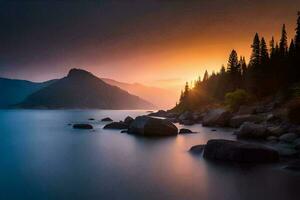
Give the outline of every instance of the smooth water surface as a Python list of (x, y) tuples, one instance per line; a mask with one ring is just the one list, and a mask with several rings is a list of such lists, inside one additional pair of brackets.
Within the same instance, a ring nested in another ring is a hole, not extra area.
[[(138, 137), (121, 133), (113, 130), (102, 130), (104, 123), (99, 120), (104, 117), (110, 117), (116, 121), (122, 120), (128, 115), (133, 117), (146, 113), (142, 111), (67, 110), (0, 110), (0, 200), (28, 200), (61, 199), (65, 200), (88, 199), (159, 199), (164, 200), (168, 199), (237, 200), (251, 200), (255, 199), (290, 200), (299, 199), (300, 176), (282, 170), (275, 166), (242, 166), (208, 162), (200, 156), (193, 155), (187, 151), (193, 145), (206, 143), (208, 139), (219, 138), (234, 139), (231, 130), (218, 129), (215, 133), (209, 128), (204, 128), (200, 125), (190, 126), (189, 128), (200, 133), (159, 139)], [(88, 122), (94, 124), (95, 130), (76, 130), (67, 124), (76, 122)], [(87, 120), (90, 118), (96, 118), (93, 122)]]

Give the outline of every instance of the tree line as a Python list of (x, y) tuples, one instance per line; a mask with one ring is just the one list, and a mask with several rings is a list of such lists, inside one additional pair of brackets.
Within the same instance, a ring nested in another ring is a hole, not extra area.
[(192, 88), (187, 82), (178, 102), (175, 109), (185, 110), (190, 109), (198, 109), (203, 106), (216, 102), (223, 102), (226, 94), (239, 89), (244, 90), (258, 100), (271, 96), (273, 96), (279, 92), (283, 92), (287, 94), (294, 88), (300, 88), (300, 12), (298, 12), (298, 17), (295, 32), (295, 37), (289, 41), (288, 41), (286, 29), (285, 25), (283, 24), (281, 32), (281, 37), (278, 42), (272, 37), (268, 45), (264, 37), (260, 37), (258, 33), (255, 34), (251, 47), (252, 51), (248, 65), (244, 56), (239, 56), (236, 50), (232, 50), (229, 56), (228, 62), (226, 68), (223, 64), (219, 72), (213, 72), (210, 75), (206, 70), (203, 79), (199, 78), (194, 83)]

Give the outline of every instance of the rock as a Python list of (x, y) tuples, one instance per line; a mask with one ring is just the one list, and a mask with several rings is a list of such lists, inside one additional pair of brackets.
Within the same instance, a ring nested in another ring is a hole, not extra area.
[(74, 124), (73, 127), (75, 129), (93, 129), (93, 126), (89, 124)]
[(295, 145), (295, 149), (298, 150), (300, 150), (300, 138), (299, 138), (295, 140), (294, 140), (293, 144)]
[(262, 117), (260, 117), (256, 115), (253, 115), (247, 114), (245, 115), (237, 115), (233, 117), (230, 119), (230, 123), (229, 123), (231, 127), (236, 128), (240, 127), (244, 122), (249, 122), (258, 123), (263, 121)]
[(285, 169), (290, 170), (296, 171), (300, 171), (300, 160), (295, 161), (291, 162), (285, 167)]
[(248, 115), (255, 114), (256, 108), (255, 106), (247, 106), (243, 105), (245, 106), (240, 106), (239, 111), (238, 110), (237, 115)]
[(276, 149), (280, 156), (283, 157), (296, 157), (300, 154), (299, 153), (298, 151), (294, 149), (294, 146), (287, 143), (276, 143), (278, 144), (272, 145), (272, 148)]
[(279, 140), (283, 142), (290, 143), (291, 143), (298, 138), (298, 137), (299, 136), (294, 133), (286, 133), (288, 134), (283, 134), (283, 135), (279, 137)]
[(108, 122), (113, 121), (111, 118), (107, 117), (100, 120), (103, 122)]
[(103, 129), (128, 129), (128, 125), (126, 123), (122, 122), (114, 122), (110, 123), (104, 126)]
[(216, 132), (218, 130), (215, 129), (211, 129), (211, 131)]
[(191, 129), (182, 128), (181, 130), (180, 128), (179, 134), (184, 134), (195, 133), (190, 130)]
[(246, 139), (264, 139), (269, 136), (267, 130), (266, 126), (262, 124), (255, 124), (250, 122), (247, 122), (243, 123), (239, 129), (240, 130), (235, 131), (235, 133), (237, 136), (237, 138)]
[(92, 121), (96, 119), (93, 118), (89, 118), (88, 120)]
[(194, 118), (193, 113), (189, 111), (185, 111), (185, 112), (181, 114), (178, 118), (180, 120), (194, 120)]
[(190, 152), (196, 154), (201, 154), (203, 151), (205, 147), (205, 145), (194, 145), (196, 146), (192, 146), (189, 151)]
[(122, 130), (121, 133), (128, 133), (128, 130)]
[(148, 116), (162, 117), (166, 117), (168, 113), (167, 112), (163, 110), (159, 110), (159, 111), (152, 113), (148, 114)]
[(213, 109), (207, 112), (204, 117), (203, 120), (202, 125), (205, 126), (222, 126), (220, 127), (226, 126), (228, 125), (231, 115), (231, 113), (225, 110), (226, 109)]
[(283, 121), (281, 117), (278, 116), (271, 113), (272, 114), (268, 114), (266, 118), (266, 121), (269, 123), (275, 124), (279, 124)]
[(278, 141), (279, 140), (278, 137), (274, 136), (270, 136), (265, 139), (268, 141)]
[(274, 136), (278, 136), (282, 135), (285, 131), (285, 129), (283, 127), (279, 126), (269, 126), (271, 127), (267, 127), (267, 131), (268, 131), (270, 135)]
[(240, 162), (250, 162), (255, 163), (274, 162), (279, 160), (279, 156), (277, 151), (262, 145), (256, 144), (251, 144), (243, 142), (224, 140), (216, 139), (218, 140), (209, 140), (206, 145), (204, 149), (204, 155), (203, 153), (204, 158), (208, 159), (217, 160), (229, 161)]
[(163, 119), (154, 118), (147, 116), (139, 116), (132, 122), (128, 130), (129, 133), (134, 134), (145, 136), (174, 136), (178, 134), (178, 130), (176, 126), (174, 124), (167, 120)]
[(132, 117), (128, 116), (127, 116), (124, 121), (124, 123), (128, 125), (129, 126), (134, 120)]

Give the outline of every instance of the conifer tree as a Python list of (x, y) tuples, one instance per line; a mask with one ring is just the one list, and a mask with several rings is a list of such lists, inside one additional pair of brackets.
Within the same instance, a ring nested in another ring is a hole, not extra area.
[(237, 53), (235, 50), (232, 50), (232, 51), (229, 57), (228, 63), (227, 70), (229, 73), (230, 74), (234, 75), (238, 73), (239, 71), (239, 65)]
[(260, 63), (265, 64), (268, 62), (269, 58), (269, 56), (267, 46), (264, 38), (262, 37), (260, 45), (260, 59), (261, 59)]
[(285, 56), (287, 53), (288, 44), (287, 43), (287, 35), (285, 27), (285, 24), (283, 24), (281, 36), (279, 47), (280, 54), (281, 56)]
[(260, 40), (258, 34), (259, 33), (256, 33), (254, 38), (253, 43), (251, 46), (252, 49), (252, 53), (250, 59), (250, 65), (253, 66), (257, 66), (260, 62)]
[(203, 81), (204, 82), (206, 82), (209, 78), (209, 76), (207, 70), (206, 70), (204, 74)]
[(275, 41), (273, 35), (272, 38), (270, 42), (270, 57), (271, 59), (274, 58), (275, 52)]

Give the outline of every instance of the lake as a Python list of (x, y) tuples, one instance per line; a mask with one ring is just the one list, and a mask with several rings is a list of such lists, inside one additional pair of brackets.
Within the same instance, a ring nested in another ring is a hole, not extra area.
[[(119, 131), (102, 129), (105, 123), (99, 120), (105, 117), (110, 117), (116, 121), (122, 120), (129, 115), (133, 117), (147, 113), (143, 111), (76, 110), (75, 110), (0, 110), (0, 200), (28, 200), (61, 199), (65, 200), (86, 199), (120, 199), (125, 200), (130, 199), (187, 200), (191, 199), (216, 200), (264, 200), (268, 199), (277, 200), (298, 200), (300, 195), (300, 175), (283, 170), (278, 165), (262, 165), (258, 166), (244, 165), (233, 165), (206, 161), (200, 156), (193, 155), (187, 151), (193, 145), (206, 143), (208, 139), (217, 138), (233, 139), (232, 130), (220, 129), (214, 132), (209, 128), (205, 128), (200, 125), (189, 126), (189, 128), (200, 133), (159, 139), (138, 137), (122, 133)], [(95, 130), (76, 130), (67, 124), (76, 122), (88, 122), (93, 124)], [(92, 123), (88, 118), (96, 118)]]

